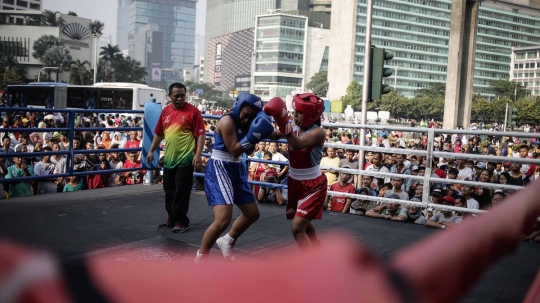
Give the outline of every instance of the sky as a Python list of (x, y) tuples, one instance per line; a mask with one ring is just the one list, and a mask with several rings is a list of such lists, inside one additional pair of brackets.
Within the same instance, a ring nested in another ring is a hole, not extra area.
[[(112, 42), (115, 43), (116, 39), (117, 1), (111, 0), (43, 0), (43, 9), (62, 12), (66, 14), (70, 11), (76, 12), (78, 16), (95, 20), (100, 20), (106, 25), (103, 32), (105, 36), (112, 35)], [(196, 34), (203, 36), (205, 29), (205, 22), (206, 0), (199, 0), (197, 4), (196, 29)]]

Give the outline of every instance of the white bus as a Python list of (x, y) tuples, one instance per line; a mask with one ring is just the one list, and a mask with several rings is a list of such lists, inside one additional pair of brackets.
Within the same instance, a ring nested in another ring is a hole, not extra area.
[(150, 87), (144, 84), (126, 83), (98, 83), (92, 86), (82, 86), (68, 85), (64, 83), (48, 82), (37, 82), (26, 85), (12, 85), (8, 86), (7, 94), (8, 106), (42, 108), (51, 108), (64, 109), (68, 108), (85, 109), (103, 109), (144, 110), (144, 104), (152, 98), (156, 98), (156, 103), (161, 103), (164, 107), (168, 99), (166, 90)]

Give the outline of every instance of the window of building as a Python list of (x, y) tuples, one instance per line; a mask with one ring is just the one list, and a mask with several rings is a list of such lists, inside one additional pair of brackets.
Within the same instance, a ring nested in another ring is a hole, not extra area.
[(537, 58), (537, 52), (535, 51), (531, 52), (528, 52), (527, 54), (527, 58), (530, 59)]
[(516, 52), (515, 59), (519, 60), (524, 59), (525, 59), (526, 53), (524, 52), (518, 52), (517, 54)]
[(23, 7), (27, 8), (28, 7), (28, 3), (27, 1), (17, 0), (17, 5)]

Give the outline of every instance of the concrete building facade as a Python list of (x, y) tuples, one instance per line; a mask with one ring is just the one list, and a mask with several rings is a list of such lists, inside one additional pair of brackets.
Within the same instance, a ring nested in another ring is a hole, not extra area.
[[(406, 96), (413, 97), (416, 90), (427, 87), (432, 82), (446, 82), (448, 62), (448, 47), (450, 28), (450, 19), (451, 1), (413, 0), (396, 0), (388, 1), (376, 0), (374, 4), (372, 30), (372, 45), (386, 48), (394, 53), (394, 59), (388, 62), (390, 67), (398, 66), (396, 91)], [(490, 88), (492, 82), (501, 79), (508, 79), (511, 57), (511, 47), (540, 45), (540, 10), (531, 3), (522, 4), (518, 2), (496, 1), (483, 1), (479, 9), (479, 17), (474, 68), (474, 92), (479, 93), (488, 98), (494, 98)], [(364, 47), (365, 41), (366, 0), (332, 1), (331, 36), (329, 62), (329, 81), (330, 85), (328, 97), (334, 101), (344, 95), (347, 87), (353, 80), (363, 84)], [(386, 78), (386, 84), (394, 85), (394, 77)]]
[[(87, 61), (94, 65), (93, 46), (95, 41), (92, 37), (89, 26), (92, 21), (91, 19), (84, 18), (63, 14), (56, 14), (61, 17), (66, 21), (66, 25), (62, 27), (21, 25), (15, 24), (0, 25), (0, 43), (3, 50), (9, 50), (9, 54), (15, 57), (20, 64), (26, 68), (26, 73), (27, 79), (32, 80), (44, 66), (42, 62), (32, 56), (34, 44), (39, 38), (45, 35), (51, 35), (61, 40), (64, 46), (69, 51), (73, 61), (79, 60), (82, 62)], [(59, 72), (58, 81), (69, 82), (69, 72)], [(24, 12), (21, 12), (15, 17), (25, 19)], [(3, 13), (0, 17), (6, 16)]]
[(510, 80), (522, 83), (530, 91), (532, 96), (540, 96), (540, 45), (530, 47), (512, 48), (512, 53), (510, 69)]
[[(310, 0), (259, 0), (255, 1), (251, 0), (207, 0), (206, 24), (205, 31), (205, 50), (204, 57), (209, 58), (209, 41), (216, 37), (223, 36), (227, 34), (244, 30), (255, 27), (255, 17), (261, 15), (273, 12), (280, 12), (298, 10), (309, 10)], [(210, 74), (206, 74), (205, 79), (208, 83)]]
[(207, 82), (214, 85), (219, 91), (228, 91), (236, 89), (236, 82), (238, 77), (250, 77), (251, 73), (251, 62), (253, 46), (253, 36), (254, 30), (251, 28), (210, 39), (209, 44), (209, 54), (205, 64), (205, 68), (207, 73)]
[[(128, 46), (130, 56), (140, 61), (142, 65), (149, 71), (146, 81), (154, 86), (161, 87), (167, 87), (174, 82), (182, 81), (182, 70), (186, 68), (192, 68), (194, 64), (195, 32), (196, 0), (170, 0), (166, 1), (154, 0), (131, 0), (129, 7)], [(161, 69), (168, 72), (161, 73)]]
[[(18, 0), (0, 0), (0, 10), (27, 10), (42, 11), (42, 0), (26, 0), (22, 1)], [(16, 24), (23, 25), (24, 18), (16, 15), (12, 15), (7, 23), (12, 24)]]

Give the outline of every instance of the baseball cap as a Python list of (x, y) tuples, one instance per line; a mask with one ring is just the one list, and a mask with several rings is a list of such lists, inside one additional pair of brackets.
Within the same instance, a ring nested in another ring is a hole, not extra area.
[(439, 196), (443, 196), (443, 192), (441, 188), (435, 188), (431, 193), (431, 195)]
[(394, 199), (400, 199), (400, 196), (396, 194), (393, 194), (391, 195), (387, 198)]
[(477, 167), (481, 169), (487, 168), (486, 167), (486, 163), (484, 162), (477, 162), (475, 165), (475, 167)]
[(419, 169), (419, 167), (417, 166), (413, 166), (412, 169), (412, 171), (418, 171)]
[(451, 205), (455, 206), (455, 199), (453, 197), (449, 196), (445, 196), (444, 198), (443, 196), (443, 200), (447, 202), (453, 204)]

